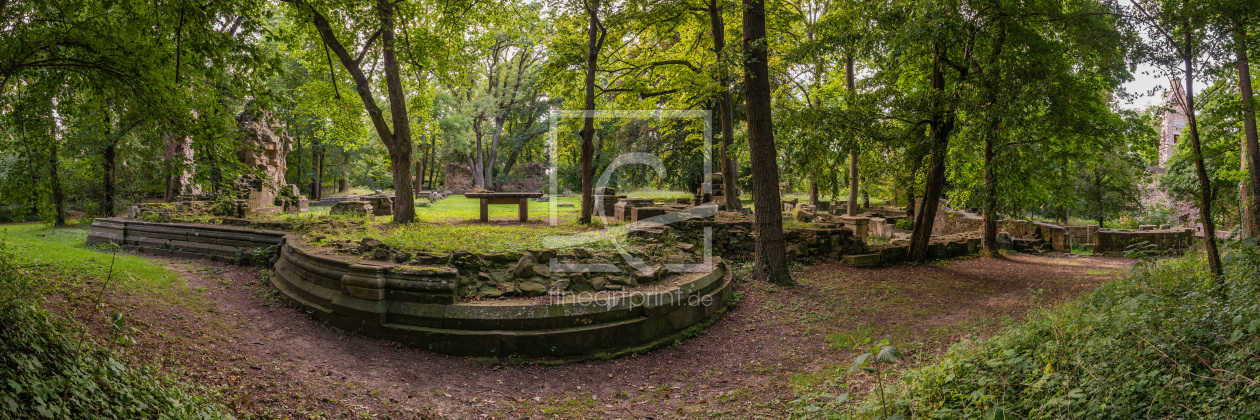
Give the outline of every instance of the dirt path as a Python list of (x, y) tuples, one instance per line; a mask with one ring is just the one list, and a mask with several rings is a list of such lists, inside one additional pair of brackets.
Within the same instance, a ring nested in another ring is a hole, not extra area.
[[(803, 285), (791, 289), (746, 282), (739, 283), (740, 301), (726, 316), (701, 335), (643, 356), (557, 366), (517, 365), (490, 366), (350, 334), (314, 320), (282, 304), (256, 269), (199, 261), (174, 260), (168, 265), (187, 279), (190, 297), (119, 296), (138, 329), (139, 352), (170, 362), (198, 382), (219, 388), (222, 400), (245, 417), (344, 418), (371, 415), (394, 418), (682, 418), (775, 415), (783, 412), (798, 395), (845, 386), (835, 380), (856, 354), (853, 345), (886, 338), (910, 354), (910, 366), (923, 362), (963, 336), (988, 336), (1006, 321), (1023, 318), (1032, 308), (1063, 301), (1099, 284), (1129, 265), (1129, 260), (1097, 257), (1014, 255), (1006, 260), (969, 259), (922, 266), (857, 269), (836, 263), (812, 265), (795, 274)], [(853, 378), (852, 386), (863, 388), (862, 378)]]

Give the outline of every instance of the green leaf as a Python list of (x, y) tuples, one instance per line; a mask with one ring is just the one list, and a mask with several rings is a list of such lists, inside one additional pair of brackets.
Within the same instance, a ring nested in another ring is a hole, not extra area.
[(847, 374), (852, 374), (863, 368), (870, 358), (871, 354), (867, 353), (863, 353), (855, 358), (853, 364), (849, 369)]
[(877, 361), (881, 363), (895, 364), (897, 360), (903, 359), (899, 349), (893, 346), (883, 346), (877, 356)]

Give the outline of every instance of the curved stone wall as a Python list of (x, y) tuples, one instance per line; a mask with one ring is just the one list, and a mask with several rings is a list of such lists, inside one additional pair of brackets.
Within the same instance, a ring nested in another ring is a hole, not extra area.
[(637, 290), (536, 298), (461, 302), (457, 301), (458, 272), (449, 266), (410, 266), (371, 261), (350, 261), (337, 256), (323, 255), (296, 235), (231, 227), (169, 223), (153, 223), (120, 218), (96, 219), (88, 243), (112, 242), (131, 248), (167, 255), (239, 261), (242, 254), (277, 245), (272, 283), (288, 302), (335, 326), (370, 336), (386, 338), (419, 348), (452, 355), (548, 357), (616, 353), (671, 342), (678, 336), (723, 314), (732, 295), (732, 283), (726, 263), (716, 257), (712, 272), (675, 275)]

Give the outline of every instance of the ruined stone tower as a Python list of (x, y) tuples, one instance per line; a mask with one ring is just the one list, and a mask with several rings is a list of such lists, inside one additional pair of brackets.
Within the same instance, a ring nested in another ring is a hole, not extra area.
[(1147, 168), (1152, 172), (1152, 183), (1144, 188), (1143, 206), (1150, 207), (1157, 205), (1168, 207), (1171, 211), (1171, 215), (1177, 224), (1198, 229), (1200, 226), (1195, 226), (1198, 215), (1197, 208), (1193, 202), (1174, 201), (1167, 193), (1159, 187), (1160, 177), (1166, 173), (1170, 160), (1176, 151), (1179, 144), (1183, 141), (1182, 134), (1189, 121), (1184, 109), (1185, 93), (1180, 80), (1172, 79), (1169, 92), (1162, 105), (1164, 109), (1161, 126), (1158, 149), (1158, 167)]

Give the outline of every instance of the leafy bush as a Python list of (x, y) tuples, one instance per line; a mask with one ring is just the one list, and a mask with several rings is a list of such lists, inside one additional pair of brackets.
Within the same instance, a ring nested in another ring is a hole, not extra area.
[(1127, 219), (1124, 228), (1133, 229), (1137, 229), (1139, 225), (1175, 225), (1178, 223), (1172, 215), (1172, 209), (1167, 206), (1155, 204), (1148, 207), (1144, 208), (1142, 212), (1138, 213)]
[(895, 219), (894, 224), (896, 228), (905, 231), (912, 231), (914, 223), (912, 219)]
[(13, 253), (0, 241), (0, 418), (106, 419), (111, 418), (200, 419), (231, 418), (220, 413), (225, 409), (193, 393), (175, 377), (162, 375), (152, 367), (129, 367), (117, 353), (100, 345), (87, 334), (83, 326), (55, 316), (39, 307), (42, 300), (39, 291), (44, 280), (20, 271), (13, 262)]
[[(1218, 281), (1210, 280), (1201, 253), (1192, 253), (1183, 258), (1139, 263), (1125, 278), (1103, 286), (1081, 300), (1035, 316), (1028, 323), (1007, 330), (987, 342), (956, 344), (939, 362), (903, 375), (902, 385), (890, 390), (889, 411), (916, 418), (1165, 418), (1204, 417), (1251, 418), (1260, 415), (1260, 315), (1260, 251), (1252, 241), (1232, 244), (1226, 251), (1226, 275)], [(885, 409), (872, 397), (860, 413), (867, 417), (882, 417)]]

